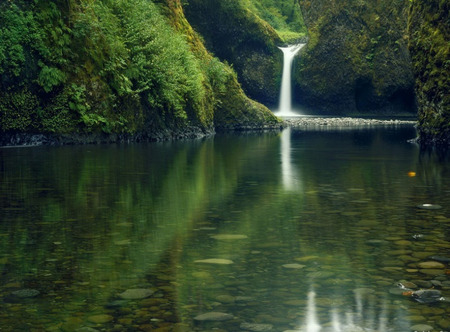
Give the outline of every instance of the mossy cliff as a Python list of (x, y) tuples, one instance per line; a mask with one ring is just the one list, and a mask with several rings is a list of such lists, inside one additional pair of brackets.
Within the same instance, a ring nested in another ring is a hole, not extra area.
[[(183, 15), (183, 9), (179, 1), (116, 0), (52, 1), (37, 0), (31, 3), (25, 0), (18, 0), (0, 3), (0, 138), (4, 140), (25, 133), (40, 133), (70, 141), (92, 141), (147, 140), (204, 135), (213, 132), (215, 128), (261, 127), (278, 124), (278, 120), (263, 105), (250, 101), (243, 92), (232, 69), (207, 52)], [(228, 103), (239, 106), (232, 109), (225, 108)]]
[(414, 113), (414, 80), (407, 45), (406, 25), (408, 2), (403, 0), (383, 1), (374, 2), (370, 1), (350, 0), (345, 2), (334, 0), (300, 0), (303, 16), (309, 32), (309, 42), (294, 65), (295, 101), (315, 112), (329, 114), (387, 114)]
[(270, 107), (278, 103), (280, 79), (282, 67), (282, 54), (276, 46), (282, 44), (282, 40), (272, 26), (260, 18), (239, 0), (185, 0), (185, 10), (187, 18), (197, 32), (201, 34), (204, 39), (206, 47), (222, 60), (232, 64), (246, 93), (252, 98)]
[(424, 143), (450, 144), (450, 3), (445, 0), (432, 0), (426, 1), (412, 0), (409, 16), (409, 30), (410, 40), (409, 45), (416, 78), (416, 88), (418, 103), (418, 122), (419, 140)]

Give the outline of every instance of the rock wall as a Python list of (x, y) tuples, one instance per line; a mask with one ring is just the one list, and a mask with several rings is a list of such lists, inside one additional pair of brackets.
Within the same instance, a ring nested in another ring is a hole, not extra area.
[(327, 114), (368, 114), (373, 115), (396, 114), (415, 114), (414, 80), (407, 45), (406, 25), (407, 17), (407, 2), (398, 0), (373, 2), (357, 0), (342, 1), (332, 0), (300, 0), (303, 15), (309, 31), (309, 41), (307, 46), (302, 50), (298, 59), (294, 64), (294, 97), (296, 102), (310, 109), (311, 112)]
[(418, 129), (420, 142), (427, 144), (432, 143), (450, 145), (450, 2), (443, 0), (431, 0), (427, 1), (413, 0), (409, 14), (409, 33), (410, 37), (409, 46), (412, 57), (412, 61), (416, 78), (416, 87), (418, 103)]

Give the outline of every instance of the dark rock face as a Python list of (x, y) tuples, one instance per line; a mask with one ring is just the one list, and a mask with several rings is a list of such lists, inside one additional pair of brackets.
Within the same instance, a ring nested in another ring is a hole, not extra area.
[(374, 115), (415, 113), (414, 79), (406, 43), (406, 7), (405, 2), (394, 1), (373, 3), (357, 1), (340, 2), (336, 1), (319, 1), (312, 2), (301, 0), (301, 4), (304, 17), (310, 33), (310, 39), (307, 46), (301, 51), (300, 56), (294, 64), (294, 98), (296, 102), (312, 109), (313, 112), (325, 114), (367, 114)]
[(418, 103), (418, 129), (420, 142), (426, 144), (450, 145), (450, 45), (450, 5), (448, 1), (433, 0), (429, 1), (412, 1), (409, 16), (409, 48), (411, 53), (416, 79), (416, 88)]

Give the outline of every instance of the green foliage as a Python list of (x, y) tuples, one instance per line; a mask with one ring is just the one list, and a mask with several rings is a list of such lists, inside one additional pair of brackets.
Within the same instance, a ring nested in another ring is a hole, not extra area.
[(36, 96), (31, 93), (28, 89), (25, 88), (18, 91), (4, 91), (0, 92), (0, 127), (4, 131), (31, 131), (36, 129), (37, 124), (36, 120), (39, 109), (39, 102)]
[(65, 73), (60, 70), (57, 68), (53, 67), (49, 67), (41, 63), (39, 64), (43, 66), (39, 74), (37, 82), (38, 82), (40, 86), (44, 89), (45, 92), (50, 92), (53, 88), (54, 87), (59, 85), (65, 81), (66, 77)]
[(277, 31), (284, 41), (289, 42), (299, 38), (307, 33), (306, 27), (304, 23), (299, 3), (298, 1), (286, 0), (246, 0), (244, 3), (262, 19), (270, 24)]
[(409, 47), (416, 76), (416, 88), (419, 107), (419, 134), (422, 141), (435, 141), (441, 143), (450, 144), (450, 96), (448, 92), (450, 88), (450, 32), (449, 28), (450, 20), (450, 4), (446, 1), (435, 0), (429, 1), (417, 1), (412, 2), (409, 17), (409, 32), (410, 36)]
[[(126, 133), (130, 134), (171, 129), (182, 129), (192, 125), (209, 129), (213, 124), (212, 108), (218, 105), (232, 71), (217, 59), (212, 59), (206, 51), (199, 51), (200, 43), (184, 17), (181, 7), (164, 1), (158, 1), (160, 8), (151, 0), (94, 0), (78, 1), (42, 0), (26, 1), (18, 0), (0, 3), (0, 92), (2, 96), (0, 131), (26, 131), (34, 129), (41, 131), (59, 133), (82, 132)], [(170, 21), (159, 12), (165, 6), (176, 9)], [(234, 6), (233, 1), (227, 1), (226, 6)], [(244, 18), (248, 18), (249, 12), (244, 12)]]
[(69, 133), (74, 132), (78, 124), (78, 118), (77, 113), (72, 110), (69, 106), (70, 101), (74, 95), (72, 89), (66, 88), (51, 99), (44, 111), (42, 108), (38, 112), (38, 117), (42, 125), (42, 129), (44, 132), (59, 133)]

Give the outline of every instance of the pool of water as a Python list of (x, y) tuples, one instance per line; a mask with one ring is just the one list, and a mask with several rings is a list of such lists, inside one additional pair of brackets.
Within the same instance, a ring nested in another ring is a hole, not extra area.
[[(290, 129), (264, 134), (219, 135), (205, 140), (165, 143), (118, 145), (12, 148), (0, 148), (0, 331), (295, 331), (299, 332), (338, 331), (450, 331), (450, 285), (448, 260), (450, 256), (450, 158), (448, 154), (421, 150), (406, 140), (416, 136), (413, 126), (390, 126), (384, 128), (308, 131)], [(421, 303), (404, 294), (409, 290), (434, 289), (442, 294), (432, 303)]]

